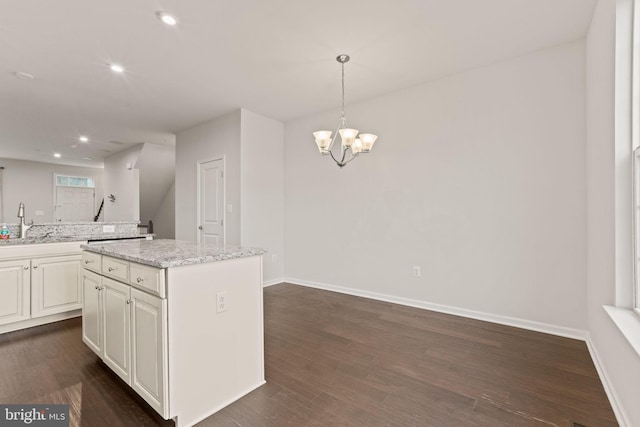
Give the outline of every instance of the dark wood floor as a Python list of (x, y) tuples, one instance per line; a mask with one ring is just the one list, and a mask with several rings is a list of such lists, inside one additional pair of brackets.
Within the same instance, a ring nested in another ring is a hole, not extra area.
[[(200, 426), (567, 426), (607, 427), (617, 424), (584, 342), (376, 301), (286, 284), (265, 288), (265, 359), (267, 384), (202, 422)], [(75, 319), (30, 329), (0, 335), (0, 403), (70, 403), (72, 426), (137, 426), (174, 425), (164, 421), (102, 364), (82, 342), (80, 319)]]

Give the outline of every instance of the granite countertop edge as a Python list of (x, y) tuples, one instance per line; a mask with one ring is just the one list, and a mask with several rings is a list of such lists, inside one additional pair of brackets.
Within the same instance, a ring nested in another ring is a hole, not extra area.
[[(221, 261), (240, 258), (263, 255), (268, 250), (260, 248), (230, 246), (216, 247), (215, 246), (205, 247), (199, 246), (195, 243), (176, 241), (195, 251), (207, 250), (213, 253), (201, 255), (183, 254), (179, 253), (173, 254), (168, 251), (161, 251), (157, 253), (149, 251), (143, 254), (137, 253), (127, 253), (127, 246), (132, 246), (127, 242), (123, 243), (117, 242), (101, 244), (81, 245), (81, 248), (88, 251), (141, 264), (159, 268), (167, 268)], [(151, 241), (146, 241), (148, 245), (161, 247), (163, 240), (153, 240)]]

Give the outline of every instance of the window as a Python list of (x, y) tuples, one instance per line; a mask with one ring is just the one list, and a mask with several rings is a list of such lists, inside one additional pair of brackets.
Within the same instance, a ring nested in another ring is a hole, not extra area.
[(81, 177), (62, 175), (56, 175), (56, 186), (80, 187), (91, 188), (95, 188), (94, 178), (90, 177)]

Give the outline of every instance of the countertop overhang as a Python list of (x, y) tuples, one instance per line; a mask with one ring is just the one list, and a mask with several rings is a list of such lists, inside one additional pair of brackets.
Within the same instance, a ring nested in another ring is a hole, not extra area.
[(140, 240), (117, 242), (85, 244), (80, 247), (87, 251), (122, 259), (160, 268), (165, 268), (220, 261), (231, 259), (262, 255), (268, 251), (264, 249), (235, 246), (219, 246), (199, 244), (193, 242), (167, 239), (159, 239), (157, 240)]

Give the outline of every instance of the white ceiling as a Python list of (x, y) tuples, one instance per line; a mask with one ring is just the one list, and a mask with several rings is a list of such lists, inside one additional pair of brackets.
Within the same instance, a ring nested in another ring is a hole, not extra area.
[[(103, 157), (138, 142), (173, 143), (177, 132), (240, 107), (283, 121), (331, 109), (338, 111), (340, 100), (340, 68), (334, 57), (343, 52), (352, 56), (345, 69), (347, 104), (546, 47), (585, 38), (596, 0), (188, 0), (57, 0), (2, 0), (0, 19), (0, 157), (80, 165), (101, 165)], [(174, 28), (163, 25), (154, 14), (160, 9), (177, 15), (180, 24)], [(123, 76), (112, 73), (107, 66), (114, 61), (127, 68)], [(17, 79), (13, 73), (21, 71), (35, 75), (35, 80)], [(82, 145), (76, 140), (79, 134), (87, 134), (92, 142)], [(55, 151), (62, 153), (62, 159), (51, 158)], [(90, 155), (95, 161), (80, 160)]]

